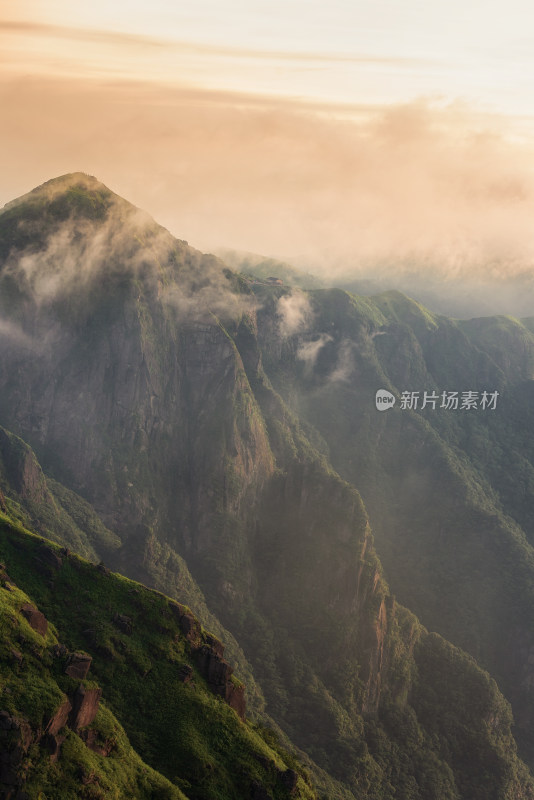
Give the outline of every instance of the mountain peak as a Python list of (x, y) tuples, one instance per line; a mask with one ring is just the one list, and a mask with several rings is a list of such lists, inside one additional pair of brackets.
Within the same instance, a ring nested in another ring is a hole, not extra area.
[(54, 238), (58, 236), (86, 245), (99, 232), (106, 230), (108, 234), (115, 233), (128, 222), (128, 229), (145, 231), (160, 229), (151, 217), (111, 190), (95, 177), (81, 172), (73, 172), (49, 180), (5, 205), (0, 211), (0, 262), (8, 257), (10, 253), (21, 254), (29, 246), (33, 252), (49, 250)]
[(70, 201), (71, 210), (83, 211), (92, 206), (104, 204), (108, 206), (112, 203), (119, 203), (134, 207), (118, 195), (113, 192), (95, 177), (81, 172), (74, 172), (53, 178), (36, 187), (25, 194), (9, 202), (0, 211), (0, 215), (22, 206), (27, 207), (37, 207), (42, 210), (47, 204), (58, 203), (62, 208), (65, 202)]

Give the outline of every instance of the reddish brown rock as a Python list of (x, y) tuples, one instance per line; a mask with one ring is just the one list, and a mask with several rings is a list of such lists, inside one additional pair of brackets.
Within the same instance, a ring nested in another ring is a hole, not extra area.
[(233, 672), (231, 665), (223, 659), (213, 650), (209, 646), (204, 645), (195, 652), (195, 659), (199, 670), (213, 691), (224, 696), (224, 691), (218, 691), (225, 687), (227, 681)]
[(245, 715), (246, 703), (244, 696), (244, 686), (234, 683), (231, 679), (234, 670), (232, 666), (208, 645), (204, 645), (195, 651), (194, 655), (199, 671), (207, 682), (208, 686), (213, 693), (221, 697), (238, 713), (239, 717), (243, 719)]
[(67, 724), (72, 708), (72, 704), (67, 698), (57, 710), (46, 727), (46, 733), (54, 736)]
[(38, 609), (27, 603), (21, 607), (21, 612), (34, 630), (44, 637), (46, 635), (48, 628), (48, 622), (43, 614)]
[(93, 722), (97, 713), (102, 692), (101, 688), (86, 689), (83, 685), (80, 685), (75, 692), (73, 699), (73, 706), (69, 718), (69, 726), (76, 732), (81, 728), (85, 727)]
[(84, 653), (75, 653), (70, 656), (69, 662), (65, 670), (66, 675), (78, 680), (83, 680), (86, 678), (92, 662), (92, 657)]
[(223, 657), (225, 648), (224, 644), (221, 641), (211, 634), (206, 633), (204, 636), (204, 639), (207, 645), (221, 658)]

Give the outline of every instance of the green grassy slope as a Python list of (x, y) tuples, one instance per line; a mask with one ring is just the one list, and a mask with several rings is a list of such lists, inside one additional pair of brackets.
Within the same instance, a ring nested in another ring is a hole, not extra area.
[[(167, 598), (48, 544), (10, 523), (4, 516), (1, 520), (0, 553), (17, 588), (2, 590), (3, 605), (2, 687), (4, 709), (12, 715), (21, 715), (35, 730), (42, 729), (67, 695), (72, 695), (78, 682), (64, 674), (66, 659), (62, 654), (53, 659), (52, 651), (58, 640), (71, 652), (87, 652), (93, 657), (86, 687), (100, 686), (104, 702), (93, 727), (100, 739), (113, 740), (113, 758), (88, 753), (73, 732), (68, 733), (55, 769), (47, 754), (40, 752), (28, 768), (28, 790), (40, 785), (54, 797), (72, 797), (72, 776), (81, 769), (96, 771), (108, 797), (122, 796), (130, 780), (134, 797), (182, 797), (177, 787), (189, 798), (205, 799), (246, 797), (262, 786), (276, 800), (289, 797), (288, 780), (293, 787), (292, 797), (314, 798), (305, 773), (293, 758), (286, 756), (301, 773), (291, 773), (283, 759), (215, 693), (201, 658), (218, 644), (193, 621), (188, 635), (179, 619), (190, 612)], [(29, 628), (18, 611), (27, 598), (44, 613), (51, 627), (44, 638)], [(11, 650), (23, 642), (22, 662), (13, 672)], [(136, 772), (145, 770), (147, 788), (135, 785)], [(127, 757), (131, 760), (124, 774), (113, 764)], [(122, 725), (135, 752), (153, 769), (144, 768), (138, 756), (130, 750)], [(211, 672), (221, 662), (212, 657)]]

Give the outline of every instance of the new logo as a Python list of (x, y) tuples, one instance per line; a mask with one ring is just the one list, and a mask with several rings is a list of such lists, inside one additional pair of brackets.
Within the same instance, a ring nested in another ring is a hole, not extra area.
[(376, 392), (375, 399), (375, 403), (377, 410), (382, 411), (388, 410), (394, 406), (396, 399), (394, 395), (390, 392), (384, 389), (380, 389)]

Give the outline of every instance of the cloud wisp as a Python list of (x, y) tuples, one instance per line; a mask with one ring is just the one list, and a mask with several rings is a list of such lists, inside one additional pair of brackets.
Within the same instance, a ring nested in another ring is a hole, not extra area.
[[(178, 322), (212, 321), (214, 317), (237, 319), (244, 311), (251, 311), (255, 306), (254, 296), (238, 286), (235, 278), (216, 256), (205, 255), (172, 236), (145, 213), (108, 190), (92, 177), (79, 173), (51, 181), (6, 207), (4, 214), (15, 212), (17, 233), (10, 251), (0, 267), (0, 279), (16, 287), (19, 293), (38, 310), (54, 307), (58, 300), (69, 306), (74, 302), (82, 305), (96, 291), (107, 290), (140, 295), (173, 308)], [(37, 223), (32, 208), (36, 204), (43, 211)], [(21, 205), (23, 212), (16, 214)]]
[(295, 289), (278, 299), (276, 313), (278, 318), (280, 334), (284, 339), (304, 332), (309, 328), (313, 319), (313, 313), (309, 297), (303, 292)]

